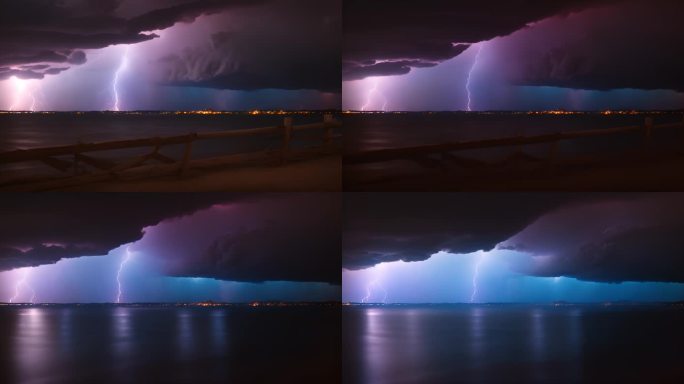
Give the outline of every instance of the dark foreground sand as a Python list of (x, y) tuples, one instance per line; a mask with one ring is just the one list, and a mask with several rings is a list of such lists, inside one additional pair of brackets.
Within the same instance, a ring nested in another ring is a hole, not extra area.
[(201, 171), (190, 170), (181, 178), (174, 176), (159, 177), (152, 179), (125, 181), (109, 181), (93, 183), (60, 189), (66, 191), (127, 192), (196, 192), (219, 191), (251, 192), (290, 191), (340, 191), (342, 187), (341, 168), (341, 156), (328, 156), (312, 160), (300, 161), (278, 166), (259, 166), (206, 170)]
[(619, 160), (605, 163), (593, 164), (576, 167), (560, 167), (550, 170), (537, 166), (527, 169), (522, 169), (515, 167), (506, 167), (496, 170), (479, 171), (473, 170), (467, 172), (457, 169), (423, 169), (417, 172), (394, 173), (390, 171), (379, 172), (371, 170), (366, 172), (355, 169), (344, 169), (344, 189), (349, 191), (534, 191), (684, 191), (684, 155), (677, 154), (647, 159)]

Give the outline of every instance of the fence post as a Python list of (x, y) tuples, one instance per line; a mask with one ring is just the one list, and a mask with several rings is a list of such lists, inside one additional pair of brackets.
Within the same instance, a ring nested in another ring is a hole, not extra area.
[(554, 140), (551, 144), (549, 150), (548, 158), (547, 159), (547, 168), (546, 170), (549, 175), (552, 173), (555, 168), (556, 162), (557, 162), (558, 144), (559, 146), (558, 140)]
[(73, 176), (78, 176), (78, 159), (77, 152), (74, 152), (73, 157)]
[(191, 156), (193, 141), (193, 139), (189, 139), (186, 143), (185, 148), (182, 159), (181, 159), (178, 171), (178, 177), (182, 177), (188, 165)]
[(682, 144), (684, 144), (684, 115), (682, 115), (682, 128), (683, 128), (681, 136)]
[(333, 122), (333, 115), (329, 113), (325, 113), (323, 117), (323, 121), (327, 126), (325, 133), (324, 140), (325, 144), (329, 146), (330, 145), (332, 144), (333, 128), (332, 126)]
[(293, 117), (285, 117), (283, 121), (283, 141), (281, 153), (281, 163), (285, 163), (287, 159), (287, 155), (289, 148), (292, 132), (292, 127)]
[[(513, 160), (513, 167), (517, 169), (519, 166), (524, 152), (523, 147), (521, 144), (517, 144), (514, 149)], [(520, 138), (524, 136), (524, 131), (522, 127), (518, 126), (516, 132), (517, 137)]]
[[(73, 157), (73, 174), (74, 176), (78, 176), (78, 155), (80, 152), (80, 150), (78, 148), (74, 150)], [(81, 143), (80, 139), (77, 143), (77, 144), (79, 147)]]
[(644, 151), (646, 151), (650, 150), (651, 146), (651, 140), (653, 125), (653, 120), (650, 116), (645, 118), (644, 129)]

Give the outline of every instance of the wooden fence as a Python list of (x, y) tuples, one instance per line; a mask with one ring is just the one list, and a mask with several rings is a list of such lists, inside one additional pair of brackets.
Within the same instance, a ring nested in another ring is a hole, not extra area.
[(648, 151), (652, 148), (653, 134), (655, 130), (670, 128), (677, 128), (684, 129), (684, 121), (675, 123), (654, 125), (652, 118), (647, 117), (643, 126), (630, 126), (613, 128), (562, 132), (529, 136), (517, 136), (470, 141), (451, 142), (408, 147), (381, 149), (345, 154), (342, 162), (346, 165), (364, 164), (398, 160), (411, 160), (423, 164), (429, 164), (435, 161), (426, 161), (427, 157), (433, 155), (440, 155), (445, 159), (455, 159), (463, 164), (476, 163), (479, 161), (453, 157), (452, 153), (460, 151), (510, 147), (516, 147), (521, 151), (522, 146), (536, 144), (549, 144), (549, 151), (546, 159), (540, 159), (553, 166), (559, 156), (558, 149), (559, 142), (584, 138), (603, 137), (621, 134), (640, 132), (643, 134), (643, 150)]
[[(11, 189), (16, 190), (18, 185), (25, 185), (25, 190), (36, 190), (60, 188), (119, 178), (154, 177), (176, 173), (180, 178), (188, 169), (260, 163), (269, 163), (282, 164), (288, 161), (331, 154), (338, 151), (335, 142), (338, 137), (334, 130), (342, 125), (330, 114), (325, 114), (321, 123), (294, 125), (292, 117), (285, 117), (282, 125), (277, 126), (210, 132), (191, 133), (177, 136), (153, 137), (123, 140), (15, 150), (0, 154), (0, 166), (16, 163), (40, 162), (60, 172), (58, 176), (19, 176), (15, 174), (7, 175), (0, 179), (0, 189)], [(281, 143), (278, 149), (268, 148), (257, 151), (202, 158), (193, 158), (193, 148), (196, 142), (243, 137), (280, 137)], [(149, 152), (132, 158), (113, 160), (95, 157), (94, 153), (136, 148), (149, 148)], [(321, 135), (316, 138), (318, 145), (301, 148), (296, 148), (292, 145), (299, 131), (322, 131)], [(162, 148), (175, 145), (183, 145), (181, 158), (173, 158), (161, 153)]]

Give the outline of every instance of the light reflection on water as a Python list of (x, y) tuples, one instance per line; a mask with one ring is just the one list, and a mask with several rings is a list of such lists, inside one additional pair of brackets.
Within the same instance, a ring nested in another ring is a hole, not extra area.
[(684, 340), (684, 333), (677, 324), (684, 319), (684, 310), (673, 307), (647, 306), (643, 307), (605, 308), (601, 306), (461, 305), (427, 306), (407, 305), (401, 306), (350, 307), (343, 309), (343, 337), (345, 344), (343, 367), (346, 383), (365, 383), (544, 382), (600, 382), (621, 377), (628, 381), (640, 377), (665, 377), (667, 382), (673, 377), (684, 378), (684, 370), (678, 362), (678, 355), (673, 353)]
[(211, 340), (213, 345), (213, 350), (215, 354), (221, 354), (224, 350), (226, 346), (226, 339), (227, 335), (226, 328), (227, 316), (225, 311), (218, 309), (213, 309), (211, 316), (211, 324), (212, 336)]
[(113, 312), (113, 335), (112, 346), (114, 350), (116, 358), (120, 358), (125, 356), (130, 353), (133, 345), (131, 322), (131, 316), (128, 308), (122, 307), (116, 307)]
[(36, 308), (20, 309), (18, 316), (17, 327), (15, 333), (15, 363), (19, 372), (23, 373), (22, 376), (42, 367), (47, 368), (49, 359), (48, 352), (52, 348), (53, 338), (52, 328), (46, 323), (45, 314), (40, 310)]
[[(256, 381), (270, 382), (279, 377), (286, 377), (299, 383), (307, 379), (333, 383), (339, 380), (339, 347), (330, 347), (330, 334), (339, 339), (339, 310), (318, 308), (307, 311), (300, 309), (198, 308), (108, 306), (0, 307), (0, 383), (44, 384), (61, 383), (212, 383)], [(300, 360), (310, 362), (315, 369), (301, 369)]]

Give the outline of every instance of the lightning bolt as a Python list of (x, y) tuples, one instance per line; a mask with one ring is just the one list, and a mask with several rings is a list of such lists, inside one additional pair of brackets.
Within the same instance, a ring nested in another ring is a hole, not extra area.
[(18, 107), (20, 103), (22, 98), (21, 96), (25, 89), (25, 85), (23, 81), (14, 76), (10, 77), (10, 81), (14, 87), (15, 91), (15, 96), (13, 102), (9, 107), (9, 111), (14, 111)]
[(471, 106), (471, 91), (470, 87), (471, 83), (471, 78), (479, 60), (480, 55), (482, 48), (482, 44), (478, 44), (477, 51), (475, 58), (468, 72), (465, 88), (467, 95), (467, 100), (466, 111), (472, 111)]
[(15, 291), (13, 296), (9, 299), (9, 303), (13, 303), (19, 296), (23, 287), (31, 291), (31, 297), (30, 302), (33, 303), (35, 298), (35, 291), (27, 282), (30, 270), (29, 268), (24, 268), (22, 271), (22, 275), (15, 285)]
[(479, 278), (480, 268), (483, 263), (485, 259), (485, 253), (480, 251), (476, 262), (472, 280), (472, 293), (470, 299), (471, 304), (474, 302), (478, 292), (478, 282)]
[(113, 111), (120, 111), (120, 101), (118, 88), (119, 84), (119, 80), (122, 72), (126, 69), (128, 64), (128, 60), (129, 46), (126, 46), (122, 58), (121, 62), (115, 73), (113, 78), (112, 87), (114, 98)]
[(40, 83), (36, 83), (35, 80), (23, 80), (13, 76), (10, 79), (11, 83), (14, 87), (15, 95), (13, 102), (9, 107), (9, 111), (14, 111), (18, 109), (25, 98), (28, 91), (28, 96), (31, 101), (30, 107), (30, 111), (35, 111), (36, 105), (36, 99), (35, 94), (37, 90), (36, 88), (40, 87)]
[(362, 298), (361, 302), (363, 303), (367, 303), (370, 298), (371, 298), (374, 287), (382, 291), (383, 291), (383, 299), (382, 301), (383, 305), (386, 301), (387, 297), (387, 291), (380, 283), (379, 278), (376, 278), (367, 285), (366, 290), (366, 295)]
[(130, 259), (132, 255), (130, 251), (128, 246), (125, 251), (126, 253), (119, 266), (117, 273), (116, 279), (118, 288), (118, 292), (116, 302), (119, 303), (121, 302), (122, 294), (122, 288), (121, 279), (120, 281), (121, 274), (125, 266)]
[(31, 91), (30, 95), (31, 99), (31, 102), (30, 111), (33, 112), (35, 111), (36, 102), (36, 98), (35, 97), (34, 91)]
[(388, 101), (386, 97), (381, 93), (380, 93), (378, 89), (379, 84), (379, 80), (376, 76), (373, 80), (373, 85), (369, 90), (366, 97), (366, 101), (361, 107), (361, 111), (366, 111), (370, 106), (374, 97), (377, 94), (381, 99), (382, 97), (383, 102), (381, 110), (385, 112)]

